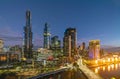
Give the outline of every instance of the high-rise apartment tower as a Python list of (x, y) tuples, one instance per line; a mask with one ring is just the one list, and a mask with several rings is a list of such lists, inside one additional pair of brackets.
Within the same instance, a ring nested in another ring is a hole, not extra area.
[(72, 57), (77, 53), (76, 50), (76, 29), (74, 28), (67, 28), (64, 33), (63, 44), (63, 50), (65, 55), (71, 57)]

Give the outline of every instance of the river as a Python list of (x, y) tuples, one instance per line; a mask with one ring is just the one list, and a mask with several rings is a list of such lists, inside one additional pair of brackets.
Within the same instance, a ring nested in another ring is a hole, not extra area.
[(94, 68), (89, 68), (92, 70), (97, 74), (98, 74), (105, 79), (120, 79), (120, 63), (115, 63), (117, 64), (112, 64), (105, 66), (96, 67)]

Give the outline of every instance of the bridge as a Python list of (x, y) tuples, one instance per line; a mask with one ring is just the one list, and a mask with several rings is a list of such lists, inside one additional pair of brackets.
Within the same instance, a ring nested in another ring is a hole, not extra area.
[[(79, 66), (79, 70), (75, 72), (74, 71), (74, 66), (73, 68), (72, 64), (69, 64), (66, 68), (62, 68), (51, 72), (39, 74), (39, 75), (29, 78), (30, 79), (103, 79), (103, 78), (96, 74), (87, 67), (88, 66), (82, 65), (81, 60), (80, 58), (77, 62)], [(70, 70), (70, 73), (65, 74), (67, 73), (64, 72), (68, 70), (69, 69), (73, 69), (72, 73)]]
[(62, 77), (63, 73), (64, 72), (69, 68), (62, 68), (64, 69), (59, 69), (51, 72), (45, 73), (43, 73), (39, 75), (29, 78), (30, 79), (64, 79), (62, 78), (63, 76)]

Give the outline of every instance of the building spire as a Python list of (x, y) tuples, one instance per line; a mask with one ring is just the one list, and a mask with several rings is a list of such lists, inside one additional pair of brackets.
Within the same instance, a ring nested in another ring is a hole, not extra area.
[(31, 17), (31, 15), (30, 10), (27, 10), (26, 13), (26, 26), (30, 26), (31, 22), (30, 23)]

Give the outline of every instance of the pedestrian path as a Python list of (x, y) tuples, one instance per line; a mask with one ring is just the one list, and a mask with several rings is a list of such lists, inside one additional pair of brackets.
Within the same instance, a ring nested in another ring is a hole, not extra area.
[(89, 78), (87, 79), (103, 79), (103, 78), (99, 76), (99, 75), (95, 73), (91, 70), (85, 65), (80, 64), (80, 60), (77, 61), (79, 62), (77, 62), (79, 66), (79, 67), (84, 74)]

